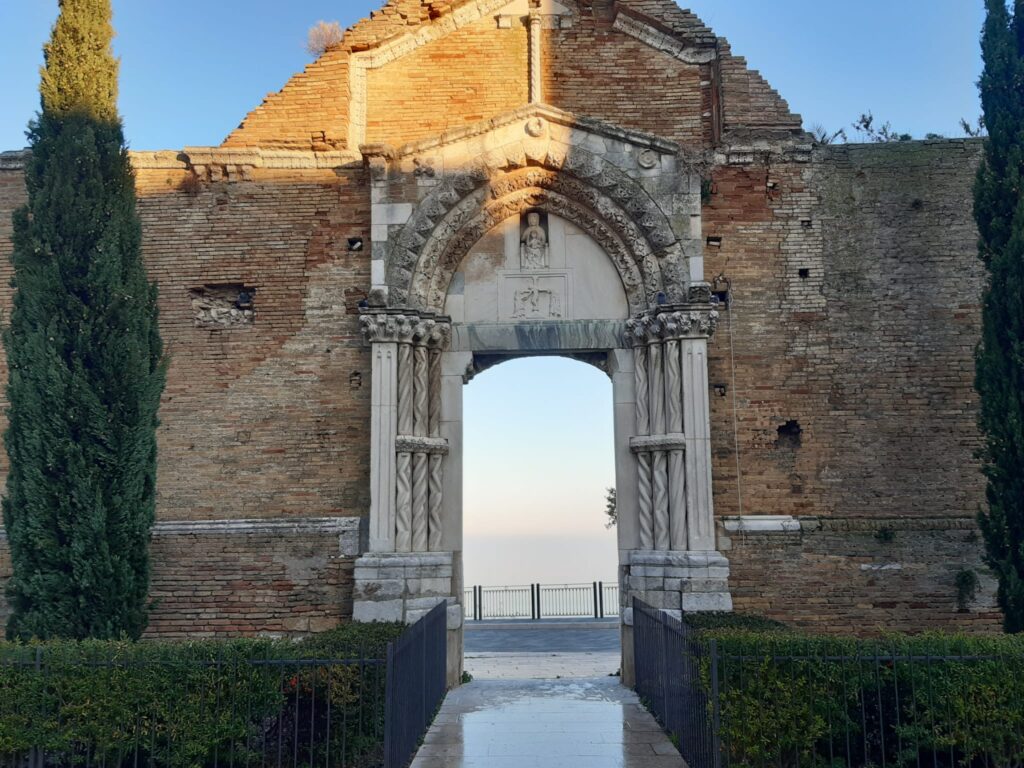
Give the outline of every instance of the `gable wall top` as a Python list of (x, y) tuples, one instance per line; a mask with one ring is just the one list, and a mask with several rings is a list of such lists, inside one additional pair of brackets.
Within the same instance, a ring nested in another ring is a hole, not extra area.
[[(422, 0), (393, 0), (348, 30), (343, 41), (289, 81), (282, 90), (267, 97), (224, 142), (225, 147), (271, 147), (323, 151), (357, 148), (363, 141), (401, 143), (425, 137), (426, 125), (437, 132), (485, 119), (522, 103), (527, 84), (525, 30), (499, 27), (498, 18), (511, 0), (472, 0), (445, 3)], [(698, 19), (669, 0), (623, 0), (599, 3), (594, 0), (564, 0), (574, 11), (571, 25), (545, 29), (545, 101), (566, 110), (652, 132), (691, 146), (709, 148), (724, 131), (769, 131), (799, 134), (802, 121), (773, 90)]]

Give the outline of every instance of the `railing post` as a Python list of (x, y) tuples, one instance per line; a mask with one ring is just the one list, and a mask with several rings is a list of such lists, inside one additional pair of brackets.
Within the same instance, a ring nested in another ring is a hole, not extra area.
[(598, 586), (599, 608), (599, 614), (598, 618), (602, 619), (605, 617), (604, 608), (604, 589), (603, 582), (598, 581)]
[(395, 691), (396, 682), (395, 677), (395, 653), (394, 642), (388, 642), (386, 656), (385, 703), (385, 725), (384, 730), (385, 750), (385, 768), (396, 768), (397, 749), (395, 728), (397, 724), (395, 709), (396, 698)]
[[(29, 761), (29, 768), (43, 768), (44, 764), (43, 752), (41, 747), (34, 747), (30, 750)], [(42, 673), (42, 664), (43, 650), (42, 646), (37, 646), (35, 650), (34, 668), (37, 675), (41, 677)], [(44, 695), (40, 700), (40, 710), (45, 707), (45, 688), (41, 687), (43, 689)]]
[(541, 586), (538, 582), (537, 587), (537, 618), (539, 621), (542, 617), (541, 587)]
[(598, 582), (594, 581), (593, 584), (593, 592), (594, 614), (594, 618), (596, 619), (600, 618), (599, 611), (598, 583)]
[(720, 716), (720, 703), (718, 669), (718, 648), (716, 639), (710, 639), (711, 667), (712, 723), (712, 740), (714, 768), (721, 768)]

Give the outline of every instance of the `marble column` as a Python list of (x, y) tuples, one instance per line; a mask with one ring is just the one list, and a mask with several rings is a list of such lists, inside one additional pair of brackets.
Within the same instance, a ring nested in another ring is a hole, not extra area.
[(639, 521), (641, 549), (651, 551), (684, 551), (713, 549), (713, 516), (710, 488), (710, 418), (707, 395), (707, 339), (714, 331), (717, 315), (710, 305), (668, 305), (627, 322), (627, 340), (634, 349), (637, 392), (637, 434), (630, 443), (637, 457), (639, 480)]
[(366, 339), (371, 345), (374, 365), (371, 411), (371, 552), (426, 552), (439, 547), (442, 533), (443, 458), (448, 452), (448, 443), (441, 435), (441, 354), (450, 339), (449, 319), (404, 312), (387, 311), (362, 315), (361, 321)]

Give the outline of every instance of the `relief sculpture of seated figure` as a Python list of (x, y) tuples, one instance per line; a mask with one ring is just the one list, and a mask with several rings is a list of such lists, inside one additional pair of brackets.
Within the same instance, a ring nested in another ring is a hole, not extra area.
[(521, 243), (521, 268), (525, 270), (544, 269), (549, 268), (549, 247), (547, 234), (540, 223), (541, 218), (539, 213), (532, 212), (527, 215), (527, 227), (523, 235)]

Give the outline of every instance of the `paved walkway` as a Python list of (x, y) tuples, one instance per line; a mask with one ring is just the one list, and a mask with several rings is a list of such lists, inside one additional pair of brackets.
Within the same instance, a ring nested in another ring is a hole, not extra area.
[(465, 642), (465, 669), (477, 679), (547, 679), (608, 676), (616, 674), (620, 665), (620, 641), (618, 619), (604, 621), (472, 622), (466, 623)]
[(632, 692), (620, 686), (618, 677), (553, 681), (474, 681), (449, 693), (411, 768), (686, 768), (685, 762)]
[(598, 652), (617, 653), (620, 646), (620, 629), (618, 619), (604, 620), (590, 620), (580, 621), (563, 620), (549, 621), (493, 622), (465, 622), (465, 648), (467, 652)]
[(604, 652), (582, 653), (465, 653), (465, 668), (476, 680), (512, 680), (590, 678), (616, 675), (620, 666), (620, 653), (616, 651), (611, 653)]

